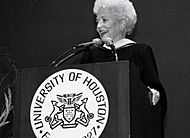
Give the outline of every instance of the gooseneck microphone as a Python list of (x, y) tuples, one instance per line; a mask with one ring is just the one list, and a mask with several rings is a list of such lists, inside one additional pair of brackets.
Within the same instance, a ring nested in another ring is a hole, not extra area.
[(92, 46), (96, 46), (97, 47), (101, 45), (102, 43), (101, 39), (97, 38), (93, 39), (91, 42), (87, 42), (79, 44), (73, 47), (75, 48), (75, 49), (83, 47), (82, 48), (84, 47), (85, 48)]
[(94, 46), (99, 47), (102, 43), (101, 39), (97, 38), (93, 39), (91, 42), (87, 42), (75, 45), (73, 48), (68, 50), (62, 54), (52, 62), (51, 63), (49, 66), (50, 67), (57, 67), (69, 59), (75, 56), (76, 55), (77, 55), (85, 50), (91, 46)]

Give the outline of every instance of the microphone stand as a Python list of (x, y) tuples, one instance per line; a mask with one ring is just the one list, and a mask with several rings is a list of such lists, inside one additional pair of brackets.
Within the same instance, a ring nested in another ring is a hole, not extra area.
[(79, 50), (76, 52), (74, 52), (70, 54), (66, 57), (62, 59), (57, 63), (53, 66), (56, 67), (57, 67), (62, 64), (66, 61), (73, 57), (74, 57), (74, 56), (79, 54), (85, 50), (85, 48), (80, 50)]
[(49, 67), (54, 66), (55, 68), (56, 63), (67, 54), (70, 53), (70, 52), (75, 50), (76, 48), (74, 46), (73, 48), (66, 51), (53, 61), (49, 66)]
[(117, 61), (118, 61), (118, 57), (114, 44), (111, 44), (107, 46), (110, 46), (113, 56), (114, 60)]
[(109, 46), (111, 49), (111, 51), (113, 55), (113, 59), (116, 61), (118, 61), (118, 56), (116, 51), (115, 46), (112, 39), (110, 38), (105, 38), (102, 40), (105, 44), (105, 45)]
[[(56, 67), (57, 67), (63, 63), (76, 55), (77, 55), (84, 51), (88, 48), (89, 48), (91, 44), (90, 44), (86, 46), (83, 46), (77, 45), (72, 48), (68, 50), (62, 54), (49, 65), (49, 67), (53, 67), (51, 66)], [(67, 56), (65, 56), (69, 53), (72, 52), (72, 53)], [(79, 50), (75, 52), (76, 49), (80, 49), (80, 50)], [(79, 48), (83, 48), (81, 49)], [(63, 58), (64, 57), (66, 58)]]

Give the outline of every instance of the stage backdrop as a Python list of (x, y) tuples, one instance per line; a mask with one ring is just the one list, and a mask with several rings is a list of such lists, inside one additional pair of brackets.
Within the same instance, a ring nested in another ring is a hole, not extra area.
[[(93, 0), (70, 0), (66, 1), (60, 0), (0, 0), (0, 14), (1, 18), (0, 23), (0, 45), (7, 46), (14, 56), (18, 68), (48, 66), (52, 60), (62, 53), (76, 44), (92, 40), (94, 38), (98, 37), (95, 31), (94, 17), (92, 13)], [(190, 1), (186, 0), (153, 0), (133, 0), (135, 6), (138, 14), (138, 23), (132, 38), (138, 42), (143, 42), (152, 46), (156, 57), (161, 80), (166, 89), (168, 98), (168, 112), (166, 120), (165, 129), (166, 138), (186, 138), (190, 137), (190, 85), (189, 86), (190, 78), (190, 45), (190, 28), (189, 24), (190, 20)], [(76, 62), (74, 59), (70, 62)]]

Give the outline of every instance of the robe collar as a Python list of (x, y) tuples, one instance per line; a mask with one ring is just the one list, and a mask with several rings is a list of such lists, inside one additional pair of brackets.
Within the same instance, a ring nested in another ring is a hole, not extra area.
[[(128, 45), (129, 47), (131, 43), (137, 43), (135, 41), (125, 38), (123, 39), (122, 39), (118, 41), (115, 43), (114, 42), (115, 49), (121, 48), (121, 47), (126, 45), (127, 46)], [(104, 44), (103, 47), (107, 49), (111, 49), (110, 50), (112, 49), (108, 46)]]

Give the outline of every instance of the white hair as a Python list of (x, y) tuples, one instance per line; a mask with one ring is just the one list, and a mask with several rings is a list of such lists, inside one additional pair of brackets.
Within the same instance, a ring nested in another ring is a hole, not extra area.
[(112, 13), (113, 14), (117, 16), (118, 18), (122, 19), (126, 19), (128, 22), (128, 26), (125, 27), (128, 27), (128, 31), (127, 34), (131, 34), (134, 28), (137, 21), (137, 15), (135, 9), (133, 5), (133, 3), (128, 0), (96, 0), (94, 4), (93, 12), (97, 15), (100, 9), (104, 9), (108, 8)]

